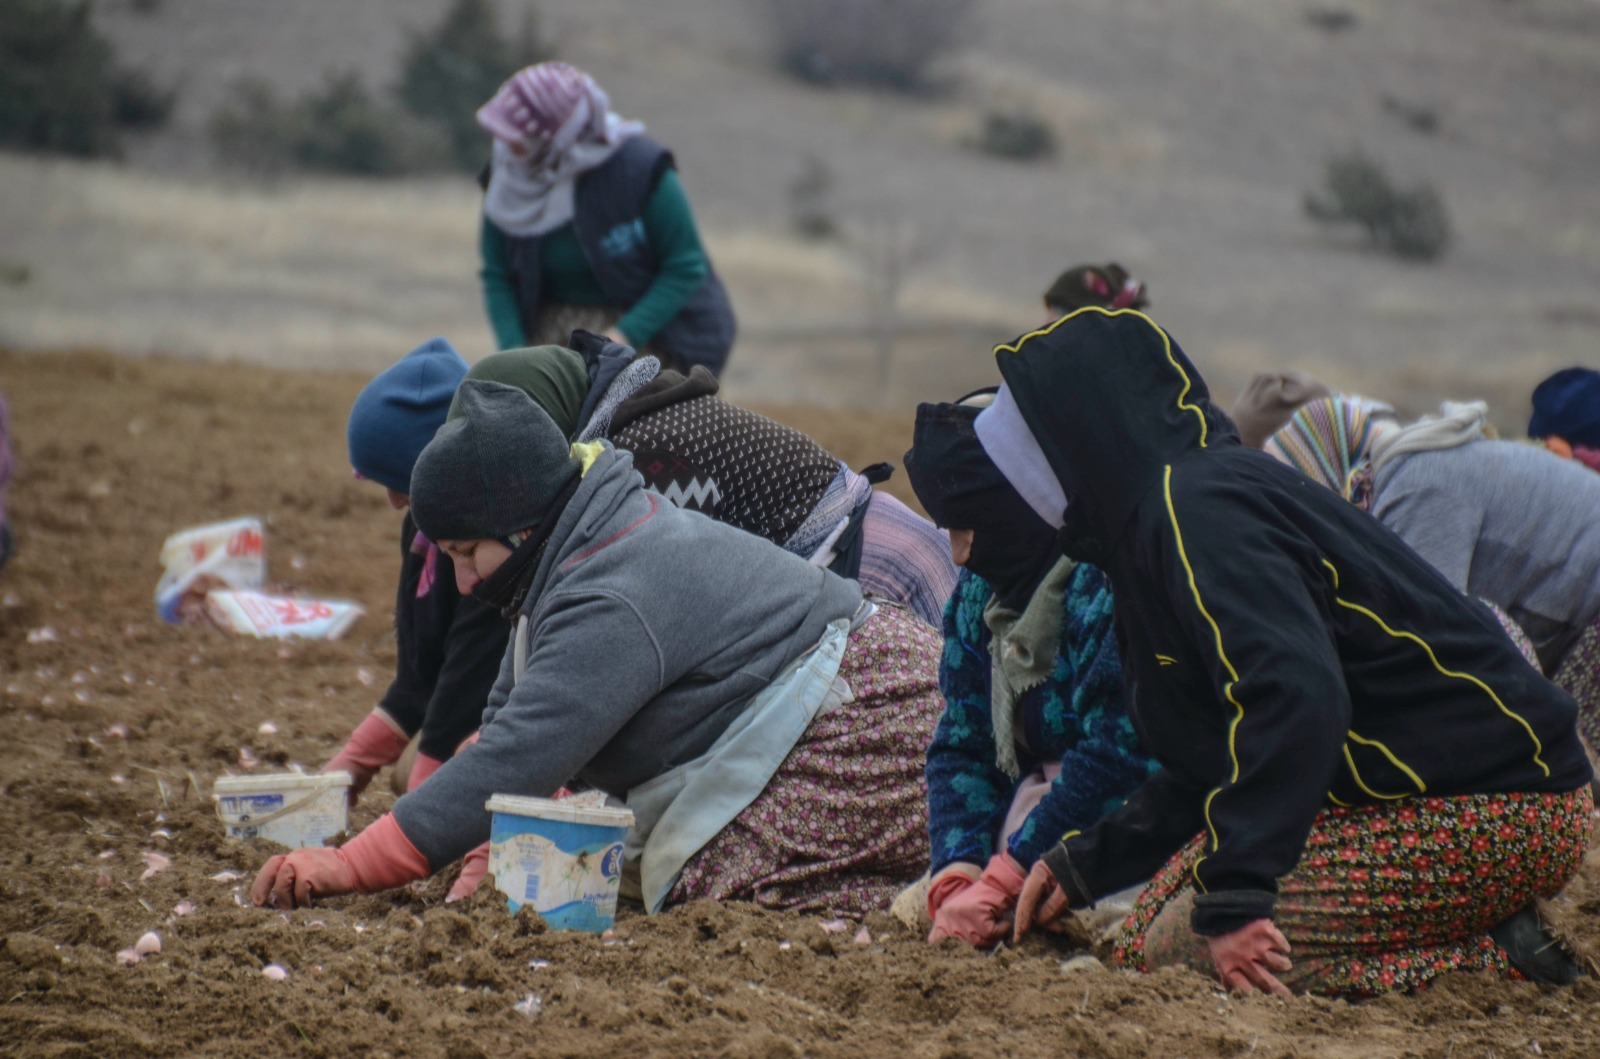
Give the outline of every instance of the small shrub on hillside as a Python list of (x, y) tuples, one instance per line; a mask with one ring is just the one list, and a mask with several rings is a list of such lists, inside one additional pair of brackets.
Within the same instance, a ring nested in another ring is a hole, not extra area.
[(1451, 226), (1441, 194), (1426, 182), (1408, 190), (1396, 187), (1379, 164), (1358, 151), (1330, 159), (1325, 170), (1323, 194), (1309, 193), (1304, 197), (1303, 208), (1309, 217), (1325, 224), (1356, 223), (1363, 227), (1376, 247), (1400, 257), (1420, 261), (1437, 259), (1448, 248), (1452, 237)]
[(111, 47), (90, 23), (88, 1), (67, 5), (50, 0), (7, 0), (0, 4), (0, 145), (84, 156), (116, 155), (118, 147), (114, 118)]
[(804, 159), (801, 170), (787, 187), (791, 224), (803, 238), (819, 240), (830, 238), (840, 234), (833, 201), (836, 180), (832, 170), (825, 161), (813, 154)]
[(166, 125), (176, 101), (177, 92), (175, 88), (163, 89), (148, 75), (139, 70), (122, 70), (113, 80), (113, 111), (115, 122), (120, 127), (135, 130), (152, 130)]
[(991, 105), (982, 116), (982, 123), (972, 145), (984, 153), (1020, 161), (1037, 161), (1053, 157), (1057, 148), (1057, 139), (1053, 128), (1030, 102)]
[(442, 135), (420, 127), (398, 109), (375, 102), (354, 74), (330, 74), (323, 88), (287, 105), (279, 102), (265, 81), (241, 80), (211, 119), (210, 132), (214, 146), (225, 160), (251, 170), (270, 173), (297, 168), (366, 176), (386, 176), (436, 166), (446, 151)]
[(933, 63), (957, 51), (967, 32), (977, 0), (764, 0), (782, 64), (796, 75), (813, 82), (855, 81), (881, 84), (905, 90), (926, 88)]
[(404, 60), (397, 95), (410, 113), (437, 126), (448, 138), (450, 159), (459, 168), (476, 171), (488, 156), (488, 140), (474, 115), (509, 76), (523, 67), (553, 57), (553, 51), (540, 37), (534, 9), (529, 8), (517, 39), (506, 41), (500, 31), (495, 9), (490, 0), (457, 0), (438, 25), (428, 32), (414, 35)]

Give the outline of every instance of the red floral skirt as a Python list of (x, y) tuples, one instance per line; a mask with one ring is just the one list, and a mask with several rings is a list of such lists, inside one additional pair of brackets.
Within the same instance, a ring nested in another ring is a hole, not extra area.
[[(1491, 970), (1515, 976), (1504, 951), (1487, 936), (1490, 929), (1537, 898), (1553, 896), (1576, 874), (1588, 845), (1593, 801), (1588, 786), (1576, 792), (1421, 797), (1385, 804), (1323, 810), (1315, 821), (1300, 862), (1280, 883), (1273, 919), (1290, 944), (1293, 969), (1279, 978), (1294, 991), (1353, 999), (1421, 987), (1438, 974), (1459, 970)], [(1206, 942), (1188, 929), (1194, 894), (1191, 871), (1202, 853), (1204, 834), (1173, 857), (1142, 892), (1114, 942), (1113, 963), (1142, 971), (1183, 964), (1211, 974), (1213, 968)]]

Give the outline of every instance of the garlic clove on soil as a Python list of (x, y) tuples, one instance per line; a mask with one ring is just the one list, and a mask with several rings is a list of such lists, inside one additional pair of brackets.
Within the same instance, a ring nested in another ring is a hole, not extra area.
[(116, 958), (118, 962), (126, 966), (131, 966), (139, 963), (143, 958), (141, 954), (132, 948), (119, 950), (116, 954)]
[(141, 957), (162, 952), (162, 943), (159, 935), (154, 932), (147, 932), (138, 939), (133, 948)]
[(140, 881), (146, 881), (167, 870), (171, 867), (171, 859), (159, 853), (147, 851), (140, 853), (145, 865), (145, 870), (140, 877)]
[(279, 964), (273, 963), (265, 966), (262, 970), (262, 975), (266, 978), (273, 981), (283, 981), (289, 976), (289, 972)]

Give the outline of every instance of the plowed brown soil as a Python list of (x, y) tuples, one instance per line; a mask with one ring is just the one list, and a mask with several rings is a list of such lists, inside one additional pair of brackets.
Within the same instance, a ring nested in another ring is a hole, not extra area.
[[(388, 620), (397, 521), (376, 488), (352, 480), (343, 455), (343, 419), (362, 378), (91, 355), (0, 355), (0, 388), (12, 402), (18, 470), (12, 501), (21, 551), (0, 579), (0, 1052), (31, 1056), (635, 1056), (639, 1055), (820, 1056), (1365, 1057), (1593, 1056), (1600, 1053), (1600, 981), (1561, 991), (1466, 976), (1445, 979), (1424, 994), (1355, 1005), (1311, 999), (1230, 998), (1192, 972), (1139, 977), (1097, 969), (1063, 971), (1063, 952), (1039, 943), (989, 956), (956, 947), (931, 948), (885, 915), (870, 920), (871, 944), (823, 933), (817, 919), (700, 903), (653, 918), (624, 914), (612, 939), (544, 932), (488, 896), (444, 908), (445, 878), (393, 894), (339, 900), (288, 915), (241, 906), (241, 887), (269, 850), (224, 839), (207, 794), (218, 774), (241, 771), (242, 747), (268, 765), (320, 763), (381, 691), (394, 656)], [(360, 600), (370, 613), (339, 643), (290, 646), (159, 624), (150, 604), (160, 541), (175, 529), (244, 513), (267, 518), (272, 575), (311, 592)], [(858, 464), (902, 453), (910, 417), (829, 416), (788, 408), (780, 413)], [(1600, 940), (1600, 864), (1556, 908), (1581, 943)], [(163, 952), (126, 967), (114, 955), (150, 930), (162, 935)], [(351, 823), (367, 824), (389, 801), (374, 789)], [(145, 851), (170, 858), (170, 869), (143, 880)], [(283, 982), (262, 977), (269, 962), (288, 969)]]

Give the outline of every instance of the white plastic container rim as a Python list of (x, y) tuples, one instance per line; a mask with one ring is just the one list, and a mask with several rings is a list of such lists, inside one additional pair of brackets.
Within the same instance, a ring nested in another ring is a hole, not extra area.
[(345, 770), (323, 773), (284, 773), (221, 777), (214, 781), (213, 794), (255, 793), (263, 791), (350, 786), (353, 782), (353, 775)]
[(631, 828), (634, 822), (634, 812), (624, 808), (594, 807), (569, 804), (565, 801), (525, 796), (495, 794), (485, 804), (486, 810), (520, 816), (541, 818), (577, 824), (618, 828)]

